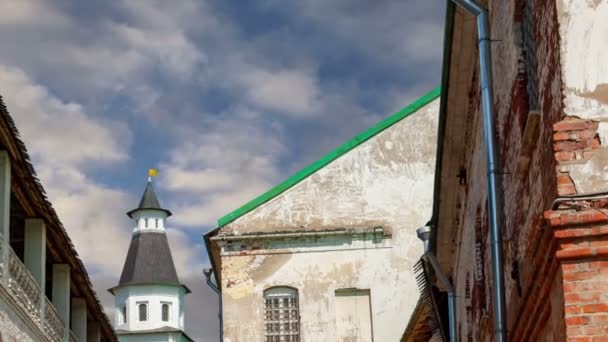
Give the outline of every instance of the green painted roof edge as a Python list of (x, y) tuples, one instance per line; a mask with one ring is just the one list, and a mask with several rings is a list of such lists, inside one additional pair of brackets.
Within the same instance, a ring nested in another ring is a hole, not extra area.
[(441, 92), (441, 86), (427, 93), (396, 113), (381, 121), (343, 144), (318, 160), (310, 164), (292, 176), (268, 191), (252, 200), (218, 220), (218, 226), (221, 227), (233, 221), (282, 193), (303, 180), (312, 174), (351, 150), (386, 129), (428, 104), (439, 97)]

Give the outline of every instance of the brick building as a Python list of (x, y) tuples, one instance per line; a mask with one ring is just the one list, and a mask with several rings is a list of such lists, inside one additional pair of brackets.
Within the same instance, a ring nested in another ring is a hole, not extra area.
[[(608, 57), (608, 0), (482, 0), (489, 13), (494, 90), (493, 103), (500, 175), (501, 221), (506, 325), (509, 341), (608, 341), (608, 200)], [(476, 19), (470, 13), (448, 1), (434, 206), (430, 247), (455, 288), (456, 300), (457, 333), (459, 341), (494, 341), (495, 306), (491, 246), (488, 219), (487, 165), (484, 139)], [(445, 338), (447, 334), (446, 302), (435, 276), (427, 269), (426, 275), (431, 305), (419, 305), (402, 340), (429, 340), (437, 326)]]

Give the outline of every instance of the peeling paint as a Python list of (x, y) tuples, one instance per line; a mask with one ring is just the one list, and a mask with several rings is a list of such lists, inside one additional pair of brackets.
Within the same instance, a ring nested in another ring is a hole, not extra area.
[(608, 0), (558, 0), (558, 19), (560, 23), (561, 49), (561, 54), (565, 101), (565, 114), (588, 119), (606, 118), (608, 111), (608, 50)]
[(603, 148), (594, 153), (593, 157), (587, 162), (583, 164), (575, 164), (569, 166), (570, 174), (576, 188), (578, 194), (608, 191), (608, 148)]

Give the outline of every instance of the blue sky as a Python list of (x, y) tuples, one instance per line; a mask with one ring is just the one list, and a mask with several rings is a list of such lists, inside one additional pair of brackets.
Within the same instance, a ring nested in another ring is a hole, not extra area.
[(124, 213), (136, 205), (145, 185), (148, 167), (161, 169), (155, 185), (163, 206), (173, 211), (169, 235), (179, 276), (193, 289), (188, 308), (187, 331), (199, 341), (212, 341), (218, 335), (215, 326), (216, 298), (205, 288), (200, 269), (208, 264), (201, 237), (220, 217), (263, 192), (349, 138), (402, 107), (439, 84), (444, 11), (443, 0), (362, 0), (238, 1), (204, 0), (87, 2), (71, 0), (0, 0), (0, 92), (18, 125), (45, 186), (108, 308), (112, 300), (105, 290), (117, 282), (129, 242), (131, 225)]

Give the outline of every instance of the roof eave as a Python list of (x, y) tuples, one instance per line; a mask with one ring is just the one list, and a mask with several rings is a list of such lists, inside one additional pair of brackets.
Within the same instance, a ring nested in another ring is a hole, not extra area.
[(107, 291), (113, 295), (115, 295), (115, 291), (121, 288), (135, 286), (166, 286), (181, 287), (185, 290), (185, 294), (188, 294), (192, 292), (185, 284), (177, 283), (172, 283), (152, 282), (137, 282), (133, 283), (127, 283), (115, 286), (107, 290)]
[(207, 252), (211, 267), (211, 271), (212, 270), (216, 278), (218, 288), (221, 294), (222, 287), (221, 289), (221, 274), (219, 274), (217, 264), (212, 252), (211, 247), (212, 242), (211, 237), (219, 233), (221, 227), (216, 227), (203, 235), (203, 239), (205, 243), (205, 247)]
[(138, 211), (147, 210), (156, 210), (165, 212), (165, 213), (167, 216), (168, 217), (172, 216), (172, 212), (170, 210), (161, 208), (147, 208), (143, 207), (145, 208), (137, 208), (133, 209), (126, 213), (130, 218), (133, 218), (133, 214)]
[(444, 39), (444, 43), (442, 67), (441, 90), (440, 107), (438, 125), (436, 161), (433, 201), (432, 214), (430, 222), (434, 229), (431, 230), (430, 247), (432, 251), (436, 252), (437, 225), (438, 221), (440, 206), (441, 184), (441, 179), (446, 126), (447, 110), (447, 102), (449, 89), (449, 83), (450, 69), (452, 50), (452, 44), (454, 29), (454, 18), (456, 6), (452, 0), (447, 0)]

